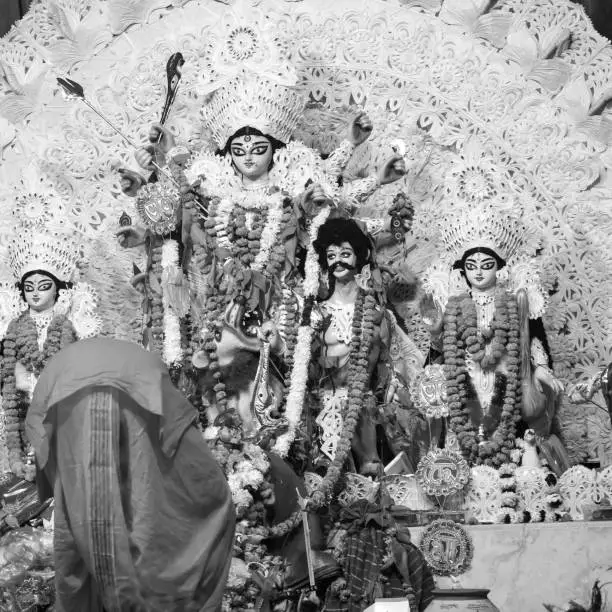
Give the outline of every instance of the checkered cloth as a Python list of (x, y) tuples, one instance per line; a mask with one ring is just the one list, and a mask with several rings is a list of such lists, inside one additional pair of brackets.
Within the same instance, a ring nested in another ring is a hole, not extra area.
[[(394, 567), (382, 576), (381, 569), (386, 551), (384, 536), (385, 530), (391, 520), (397, 526), (393, 517), (386, 512), (384, 516), (377, 505), (364, 502), (359, 502), (351, 507), (343, 510), (339, 520), (349, 529), (346, 538), (346, 554), (343, 566), (349, 597), (348, 601), (341, 601), (340, 597), (329, 588), (325, 606), (326, 612), (361, 612), (380, 597), (408, 597), (412, 610), (425, 610), (433, 598), (434, 583), (432, 574), (421, 552), (410, 540), (407, 530), (398, 529), (397, 537), (392, 541), (392, 552), (394, 560)], [(411, 593), (406, 593), (405, 585), (410, 585)]]

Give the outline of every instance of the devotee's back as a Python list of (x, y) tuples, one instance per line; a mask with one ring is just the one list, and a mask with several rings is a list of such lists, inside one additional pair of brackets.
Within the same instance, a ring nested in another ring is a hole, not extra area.
[(165, 366), (158, 357), (131, 343), (99, 338), (79, 342), (58, 353), (42, 371), (25, 424), (41, 470), (38, 481), (48, 481), (55, 497), (55, 550), (57, 605), (58, 611), (87, 610), (182, 610), (194, 609), (214, 612), (219, 608), (229, 567), (234, 529), (234, 513), (230, 492), (222, 472), (195, 425), (196, 411), (172, 384)]

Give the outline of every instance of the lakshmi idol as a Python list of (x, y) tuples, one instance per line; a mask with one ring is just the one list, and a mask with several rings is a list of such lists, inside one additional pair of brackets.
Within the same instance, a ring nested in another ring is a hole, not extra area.
[[(498, 467), (509, 460), (521, 418), (536, 432), (540, 449), (554, 472), (560, 473), (569, 467), (567, 454), (555, 431), (555, 416), (562, 385), (553, 373), (541, 316), (545, 310), (546, 300), (531, 256), (535, 251), (533, 237), (514, 214), (487, 205), (456, 207), (439, 222), (440, 262), (430, 269), (424, 284), (444, 311), (426, 317), (446, 375), (450, 418), (446, 444), (452, 446), (454, 434), (464, 456), (472, 466), (482, 464)], [(446, 287), (440, 280), (445, 274), (451, 273)]]
[(48, 360), (65, 346), (82, 337), (94, 336), (101, 326), (94, 310), (95, 298), (85, 285), (79, 282), (73, 289), (73, 281), (82, 252), (73, 232), (68, 231), (66, 222), (55, 223), (52, 214), (62, 214), (62, 207), (56, 201), (52, 205), (36, 194), (27, 194), (26, 198), (40, 198), (43, 212), (34, 219), (29, 219), (22, 205), (15, 208), (19, 219), (8, 248), (8, 257), (19, 297), (15, 298), (10, 291), (2, 293), (4, 314), (13, 311), (14, 317), (7, 325), (3, 340), (2, 396), (10, 470), (16, 476), (30, 480), (35, 478), (35, 467), (29, 453), (29, 445), (24, 434), (24, 419), (38, 377)]

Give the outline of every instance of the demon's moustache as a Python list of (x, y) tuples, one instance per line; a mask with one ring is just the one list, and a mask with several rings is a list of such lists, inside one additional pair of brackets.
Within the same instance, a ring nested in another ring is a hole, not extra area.
[(334, 263), (329, 266), (328, 271), (331, 275), (332, 274), (338, 269), (343, 270), (355, 271), (357, 269), (356, 266), (352, 266), (349, 264), (342, 262), (339, 261)]

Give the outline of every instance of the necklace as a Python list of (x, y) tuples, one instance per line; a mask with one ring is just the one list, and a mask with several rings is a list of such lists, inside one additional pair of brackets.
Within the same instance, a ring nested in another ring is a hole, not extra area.
[(251, 192), (256, 191), (263, 191), (269, 188), (269, 180), (266, 176), (265, 180), (258, 181), (246, 184), (243, 182), (241, 186), (243, 190)]
[(470, 292), (471, 296), (475, 303), (481, 306), (488, 304), (493, 303), (495, 298), (495, 287), (487, 290), (482, 291), (474, 290), (474, 289)]
[(350, 346), (352, 335), (352, 326), (355, 306), (354, 303), (342, 304), (327, 302), (323, 304), (324, 309), (328, 311), (331, 317), (330, 326), (334, 332), (339, 342)]
[(54, 316), (53, 307), (42, 312), (38, 312), (31, 309), (29, 313), (36, 326), (39, 350), (42, 351), (46, 340), (48, 328)]
[(491, 289), (483, 292), (472, 290), (471, 295), (472, 299), (476, 307), (477, 317), (477, 327), (479, 330), (486, 329), (490, 329), (495, 313), (495, 286)]

